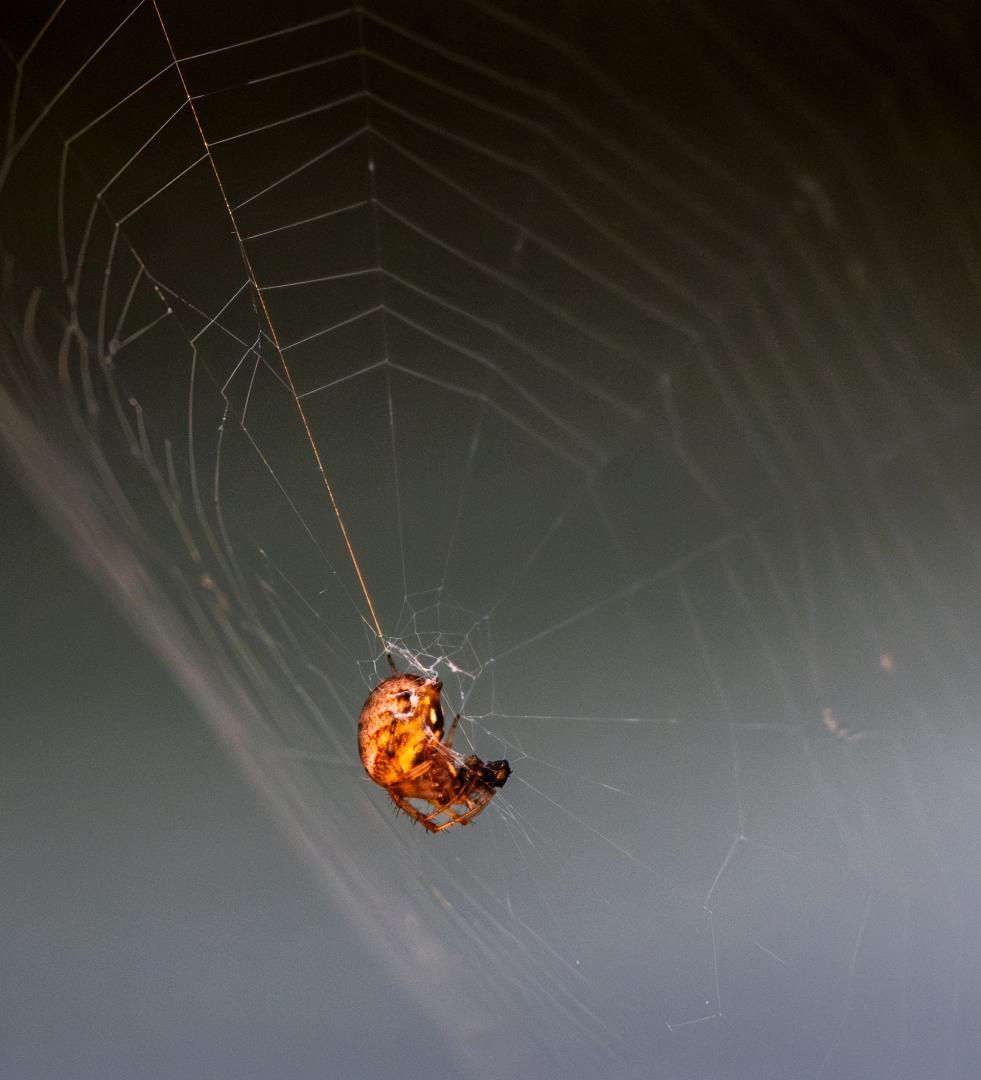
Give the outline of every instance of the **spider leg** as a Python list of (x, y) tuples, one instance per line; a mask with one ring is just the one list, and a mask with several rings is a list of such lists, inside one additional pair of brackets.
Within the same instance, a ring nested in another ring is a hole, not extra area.
[[(470, 805), (477, 782), (471, 777), (464, 786), (453, 792), (450, 798), (441, 804), (431, 802), (432, 810), (429, 814), (425, 816), (427, 821), (431, 821), (443, 813), (449, 814), (452, 820), (456, 821), (457, 815), (452, 810), (453, 805)], [(458, 775), (454, 771), (454, 776)]]
[[(446, 810), (450, 815), (449, 820), (436, 826), (426, 825), (434, 832), (438, 832), (455, 825), (467, 825), (474, 818), (483, 811), (490, 801), (493, 792), (483, 791), (476, 798), (473, 804), (468, 807), (467, 811), (459, 815), (453, 814), (452, 810)], [(436, 813), (443, 812), (443, 807)]]
[(407, 772), (402, 775), (402, 782), (417, 779), (432, 768), (432, 761), (428, 759), (422, 761)]
[[(442, 805), (434, 807), (433, 811), (422, 820), (432, 832), (438, 832), (457, 824), (466, 825), (484, 809), (494, 795), (494, 790), (480, 786), (471, 788), (459, 793)], [(433, 820), (444, 813), (448, 815), (448, 820), (439, 824), (433, 824)], [(452, 808), (456, 805), (467, 805), (467, 810), (462, 813), (455, 813)]]
[(396, 807), (421, 824), (429, 831), (434, 833), (439, 831), (439, 827), (432, 824), (430, 819), (433, 815), (426, 816), (401, 795), (389, 790), (389, 795)]
[(457, 731), (461, 713), (457, 712), (446, 735), (442, 741), (447, 748), (452, 748), (453, 740)]

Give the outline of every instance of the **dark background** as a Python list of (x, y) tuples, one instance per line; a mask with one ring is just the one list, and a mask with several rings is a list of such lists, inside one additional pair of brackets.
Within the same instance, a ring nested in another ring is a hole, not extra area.
[(9, 740), (4, 765), (5, 885), (3, 1064), (4, 1076), (220, 1076), (322, 1075), (328, 1058), (360, 1062), (366, 1076), (398, 1068), (401, 1048), (368, 1043), (363, 1026), (381, 994), (410, 1024), (422, 1022), (416, 1008), (341, 930), (328, 900), (284, 846), (263, 809), (165, 673), (75, 563), (20, 491), (6, 481), (3, 490), (5, 533), (11, 540), (3, 571), (5, 663), (1, 703)]
[[(233, 212), (224, 205), (153, 5), (6, 9), (0, 20), (8, 133), (0, 194), (4, 598), (0, 1074), (13, 1077), (611, 1076), (693, 1078), (953, 1078), (977, 1076), (979, 833), (979, 391), (978, 14), (970, 4), (761, 3), (272, 5), (247, 9), (167, 3), (161, 11)], [(393, 812), (356, 760), (356, 714), (387, 667), (283, 371), (285, 358), (398, 665), (440, 673), (467, 752), (510, 759), (514, 776), (472, 827), (431, 837)]]

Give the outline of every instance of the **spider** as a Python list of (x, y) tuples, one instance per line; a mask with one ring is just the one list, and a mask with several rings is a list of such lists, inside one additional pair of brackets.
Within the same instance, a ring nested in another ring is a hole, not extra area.
[[(440, 699), (442, 683), (437, 679), (404, 672), (385, 679), (368, 696), (359, 718), (359, 753), (366, 772), (373, 781), (386, 789), (395, 805), (434, 834), (452, 826), (469, 824), (486, 806), (497, 790), (505, 784), (511, 772), (508, 760), (484, 762), (475, 755), (464, 757), (451, 748), (460, 718), (458, 713), (445, 736)], [(409, 802), (413, 798), (429, 804), (433, 809), (428, 815)]]

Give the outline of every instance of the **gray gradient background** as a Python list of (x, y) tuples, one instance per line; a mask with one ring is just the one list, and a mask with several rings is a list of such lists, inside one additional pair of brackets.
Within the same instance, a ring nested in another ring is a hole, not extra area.
[[(475, 825), (433, 838), (398, 818), (362, 775), (353, 746), (358, 706), (385, 668), (270, 342), (251, 375), (258, 320), (230, 229), (151, 7), (65, 5), (14, 73), (47, 13), (19, 4), (0, 17), (5, 94), (18, 94), (18, 123), (0, 197), (3, 256), (3, 589), (0, 1075), (7, 1077), (403, 1077), (966, 1078), (981, 1070), (979, 543), (979, 28), (973, 5), (825, 3), (805, 4), (369, 4), (361, 15), (319, 4), (163, 8), (260, 278), (267, 295), (295, 377), (304, 401), (385, 629), (399, 657), (435, 662), (476, 752), (511, 759), (515, 776)], [(70, 261), (79, 281), (66, 289), (57, 251), (60, 192)], [(118, 348), (100, 321), (127, 309)], [(331, 210), (318, 224), (256, 235)], [(332, 146), (291, 181), (251, 198)], [(73, 314), (85, 345), (64, 346)]]

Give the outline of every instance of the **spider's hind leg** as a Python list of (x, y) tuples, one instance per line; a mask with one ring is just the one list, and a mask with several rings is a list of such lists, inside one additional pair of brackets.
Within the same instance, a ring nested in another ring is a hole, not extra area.
[(443, 745), (448, 748), (452, 748), (452, 743), (458, 728), (461, 713), (457, 712), (453, 719), (449, 729), (443, 740)]
[(389, 795), (396, 807), (421, 824), (430, 832), (434, 833), (439, 831), (439, 827), (430, 822), (426, 816), (401, 795), (389, 790)]

